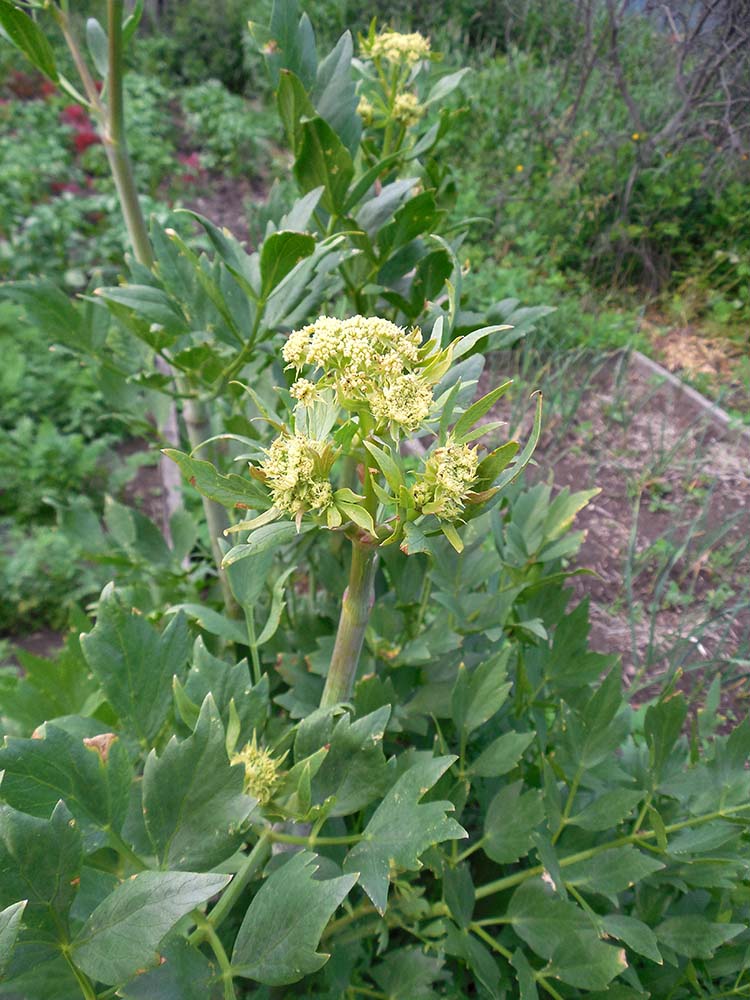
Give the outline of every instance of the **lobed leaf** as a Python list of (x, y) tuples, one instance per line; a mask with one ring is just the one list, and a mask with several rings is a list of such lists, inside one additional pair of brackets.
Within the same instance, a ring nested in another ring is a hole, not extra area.
[(357, 874), (322, 880), (313, 878), (319, 867), (317, 855), (303, 851), (291, 856), (282, 867), (274, 871), (257, 893), (245, 915), (237, 935), (232, 956), (232, 969), (235, 974), (273, 987), (291, 984), (319, 970), (330, 957), (316, 950), (328, 920), (347, 895), (357, 880)]

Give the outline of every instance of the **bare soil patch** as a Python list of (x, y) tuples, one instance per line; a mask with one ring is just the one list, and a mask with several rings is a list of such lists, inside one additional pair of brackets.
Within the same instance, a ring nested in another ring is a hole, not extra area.
[[(704, 686), (720, 670), (739, 711), (750, 666), (750, 437), (717, 423), (710, 413), (682, 391), (623, 355), (596, 358), (582, 354), (561, 373), (547, 369), (536, 384), (526, 372), (523, 384), (548, 390), (547, 415), (531, 478), (553, 480), (556, 486), (578, 490), (599, 486), (602, 491), (579, 516), (576, 524), (587, 533), (576, 565), (594, 570), (595, 576), (577, 576), (570, 582), (578, 599), (590, 598), (593, 648), (621, 654), (626, 676), (639, 688), (673, 670), (680, 669), (689, 687)], [(521, 432), (528, 431), (529, 413), (522, 420)], [(505, 373), (508, 369), (495, 362), (492, 369)]]

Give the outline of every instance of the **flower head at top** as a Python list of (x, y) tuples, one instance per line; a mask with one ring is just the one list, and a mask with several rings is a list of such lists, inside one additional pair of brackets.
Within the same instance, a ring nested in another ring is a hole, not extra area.
[(392, 63), (403, 63), (410, 66), (430, 56), (430, 40), (419, 33), (401, 33), (391, 30), (385, 30), (376, 35), (365, 47), (365, 53), (373, 59), (382, 58)]
[(298, 372), (307, 365), (321, 373), (317, 383), (299, 378), (292, 387), (292, 395), (306, 405), (315, 399), (322, 388), (334, 388), (339, 404), (350, 410), (368, 410), (377, 425), (391, 424), (393, 429), (415, 430), (428, 416), (433, 402), (432, 386), (439, 378), (431, 378), (425, 370), (429, 359), (421, 345), (422, 335), (418, 327), (408, 331), (385, 319), (359, 316), (344, 320), (323, 316), (314, 323), (291, 333), (282, 351), (284, 360)]

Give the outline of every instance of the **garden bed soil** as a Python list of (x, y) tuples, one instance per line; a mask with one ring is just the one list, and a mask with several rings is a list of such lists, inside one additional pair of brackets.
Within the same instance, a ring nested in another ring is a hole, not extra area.
[[(607, 359), (582, 357), (574, 367), (581, 397), (572, 415), (566, 417), (554, 384), (531, 479), (553, 481), (556, 488), (587, 489), (599, 486), (601, 493), (580, 513), (575, 524), (587, 533), (574, 566), (592, 570), (595, 575), (579, 575), (570, 580), (577, 599), (590, 600), (591, 640), (594, 649), (621, 655), (626, 677), (638, 687), (678, 667), (683, 673), (682, 687), (704, 687), (719, 670), (730, 694), (724, 706), (744, 715), (742, 700), (750, 694), (747, 684), (750, 655), (750, 434), (727, 424), (715, 408), (645, 359), (620, 354)], [(528, 434), (530, 413), (517, 430)], [(493, 370), (506, 373), (496, 362)]]

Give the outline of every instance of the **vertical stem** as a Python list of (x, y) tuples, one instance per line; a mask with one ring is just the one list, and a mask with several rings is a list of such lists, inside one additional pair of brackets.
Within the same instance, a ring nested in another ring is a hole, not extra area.
[(351, 694), (363, 644), (365, 632), (374, 601), (374, 581), (376, 569), (376, 549), (353, 540), (349, 582), (343, 597), (340, 618), (327, 678), (321, 701), (321, 707), (328, 707), (348, 699)]
[(124, 8), (123, 0), (107, 0), (109, 58), (108, 77), (108, 111), (104, 143), (133, 251), (138, 262), (149, 268), (153, 263), (153, 254), (133, 175), (126, 139), (124, 111), (123, 76), (123, 50), (122, 27)]
[[(109, 56), (108, 96), (108, 111), (105, 146), (131, 243), (136, 259), (145, 266), (152, 267), (154, 262), (153, 252), (138, 195), (127, 145), (124, 112), (123, 78), (124, 74), (122, 28), (124, 0), (107, 0)], [(239, 608), (232, 594), (225, 571), (221, 570), (222, 552), (218, 541), (229, 522), (225, 509), (220, 505), (204, 497), (203, 506), (209, 532), (212, 554), (217, 567), (223, 596), (229, 614), (235, 617), (239, 615)], [(186, 398), (183, 407), (183, 416), (191, 448), (195, 447), (211, 436), (210, 422), (204, 406), (197, 400)]]

